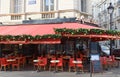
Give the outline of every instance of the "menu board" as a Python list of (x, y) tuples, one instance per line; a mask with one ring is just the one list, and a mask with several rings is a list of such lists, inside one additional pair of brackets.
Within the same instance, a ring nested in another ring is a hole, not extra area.
[(92, 68), (93, 69), (92, 72), (102, 72), (102, 66), (100, 60), (99, 54), (91, 54), (91, 56)]
[(90, 45), (90, 58), (92, 65), (91, 64), (92, 68), (92, 71), (90, 72), (102, 72), (102, 66), (100, 61), (100, 57), (99, 48), (98, 42), (91, 42)]
[(92, 72), (98, 73), (96, 72), (102, 72), (102, 66), (100, 60), (94, 60), (96, 61), (92, 61), (92, 70), (93, 68)]

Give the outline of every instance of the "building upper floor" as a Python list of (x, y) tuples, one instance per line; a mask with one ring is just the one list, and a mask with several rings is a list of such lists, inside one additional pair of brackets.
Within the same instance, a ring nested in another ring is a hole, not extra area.
[(10, 22), (11, 23), (15, 22), (19, 22), (23, 20), (34, 19), (44, 19), (53, 18), (51, 19), (57, 18), (61, 18), (68, 17), (66, 18), (75, 17), (79, 17), (83, 15), (86, 17), (90, 16), (91, 14), (91, 5), (90, 5), (92, 0), (0, 0), (0, 21), (6, 23)]
[(89, 2), (88, 0), (65, 0), (67, 1), (63, 0), (0, 0), (0, 6), (1, 4), (0, 9), (0, 14), (5, 14), (14, 13), (18, 13), (33, 12), (45, 12), (52, 11), (65, 10), (72, 9), (77, 10), (83, 12), (88, 12), (87, 10), (87, 6)]
[(120, 0), (100, 0), (94, 4), (94, 18), (100, 23), (98, 24), (102, 26), (100, 27), (104, 27), (105, 25), (105, 28), (110, 29), (110, 25), (109, 27), (110, 23), (110, 14), (108, 13), (108, 9), (107, 9), (110, 5), (111, 2), (112, 4), (112, 5), (114, 8), (114, 10), (112, 14), (112, 24), (113, 22), (112, 26), (113, 24), (113, 29), (115, 29), (117, 25), (117, 29), (119, 26), (118, 25), (120, 22), (120, 3), (119, 5), (120, 1)]

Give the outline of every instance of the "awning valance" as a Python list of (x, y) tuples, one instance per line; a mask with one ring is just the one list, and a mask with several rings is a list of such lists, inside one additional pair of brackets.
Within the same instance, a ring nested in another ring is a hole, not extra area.
[(44, 39), (46, 40), (42, 40), (30, 41), (0, 41), (0, 44), (60, 44), (61, 42), (61, 40), (59, 39)]

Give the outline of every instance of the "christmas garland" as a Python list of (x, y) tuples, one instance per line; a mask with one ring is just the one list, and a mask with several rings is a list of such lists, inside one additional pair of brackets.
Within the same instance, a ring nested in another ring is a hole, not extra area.
[(89, 34), (95, 34), (99, 35), (103, 34), (106, 35), (104, 34), (109, 35), (113, 35), (114, 36), (115, 35), (120, 36), (120, 32), (118, 31), (113, 30), (109, 30), (95, 29), (85, 29), (81, 28), (77, 29), (73, 29), (61, 28), (57, 28), (55, 29), (54, 29), (57, 34), (73, 34), (71, 35), (80, 34), (86, 34), (84, 35)]
[(57, 33), (55, 34), (49, 34), (41, 36), (42, 35), (31, 36), (33, 35), (14, 35), (16, 36), (12, 35), (0, 35), (0, 41), (6, 41), (7, 39), (7, 41), (11, 40), (18, 41), (16, 40), (21, 41), (26, 41), (27, 40), (32, 41), (36, 40), (51, 39), (61, 39), (62, 38), (62, 34), (67, 34), (78, 35), (82, 35), (80, 34), (84, 35), (95, 34), (100, 35), (104, 34), (105, 35), (120, 36), (120, 32), (118, 31), (113, 30), (109, 30), (95, 29), (82, 29), (84, 28), (74, 29), (60, 28), (56, 28), (53, 30)]
[(3, 40), (5, 41), (8, 40), (6, 41), (13, 40), (17, 41), (17, 40), (21, 41), (32, 40), (30, 41), (35, 40), (49, 39), (60, 39), (61, 37), (61, 35), (59, 34), (48, 34), (46, 35), (41, 36), (39, 35), (34, 36), (30, 35), (18, 35), (14, 36), (10, 35), (0, 35), (0, 40), (3, 41)]

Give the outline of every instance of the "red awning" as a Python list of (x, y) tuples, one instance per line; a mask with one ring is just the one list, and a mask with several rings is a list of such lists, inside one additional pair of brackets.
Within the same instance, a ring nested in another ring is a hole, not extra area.
[(75, 23), (63, 23), (59, 24), (40, 24), (32, 25), (28, 24), (30, 25), (26, 24), (28, 25), (23, 25), (9, 26), (0, 26), (0, 35), (25, 35), (23, 34), (35, 36), (36, 35), (40, 35), (51, 34), (55, 34), (54, 29), (55, 28), (65, 28), (76, 29), (80, 28), (91, 29), (100, 29), (100, 28), (87, 25), (83, 24)]
[[(96, 27), (83, 24), (75, 23), (62, 23), (58, 24), (26, 24), (11, 26), (0, 26), (0, 35), (14, 35), (12, 36), (17, 35), (33, 35), (31, 36), (39, 35), (54, 34), (55, 34), (54, 28), (62, 28), (73, 29), (77, 29), (81, 28), (86, 29), (102, 29), (97, 27)], [(0, 43), (9, 44), (20, 44), (18, 43), (25, 44), (32, 44), (30, 43), (35, 44), (43, 44), (41, 43), (50, 44), (57, 44), (62, 42), (59, 40), (50, 40), (52, 41), (48, 40), (50, 41), (26, 41), (28, 42), (24, 41), (0, 41)], [(90, 35), (86, 36), (83, 37), (90, 37), (91, 37)], [(93, 36), (92, 37), (96, 37), (98, 36), (97, 35)], [(103, 37), (105, 38), (108, 36), (102, 36)], [(101, 37), (101, 36), (99, 36), (97, 37), (100, 37)], [(82, 37), (84, 36), (80, 36)]]

